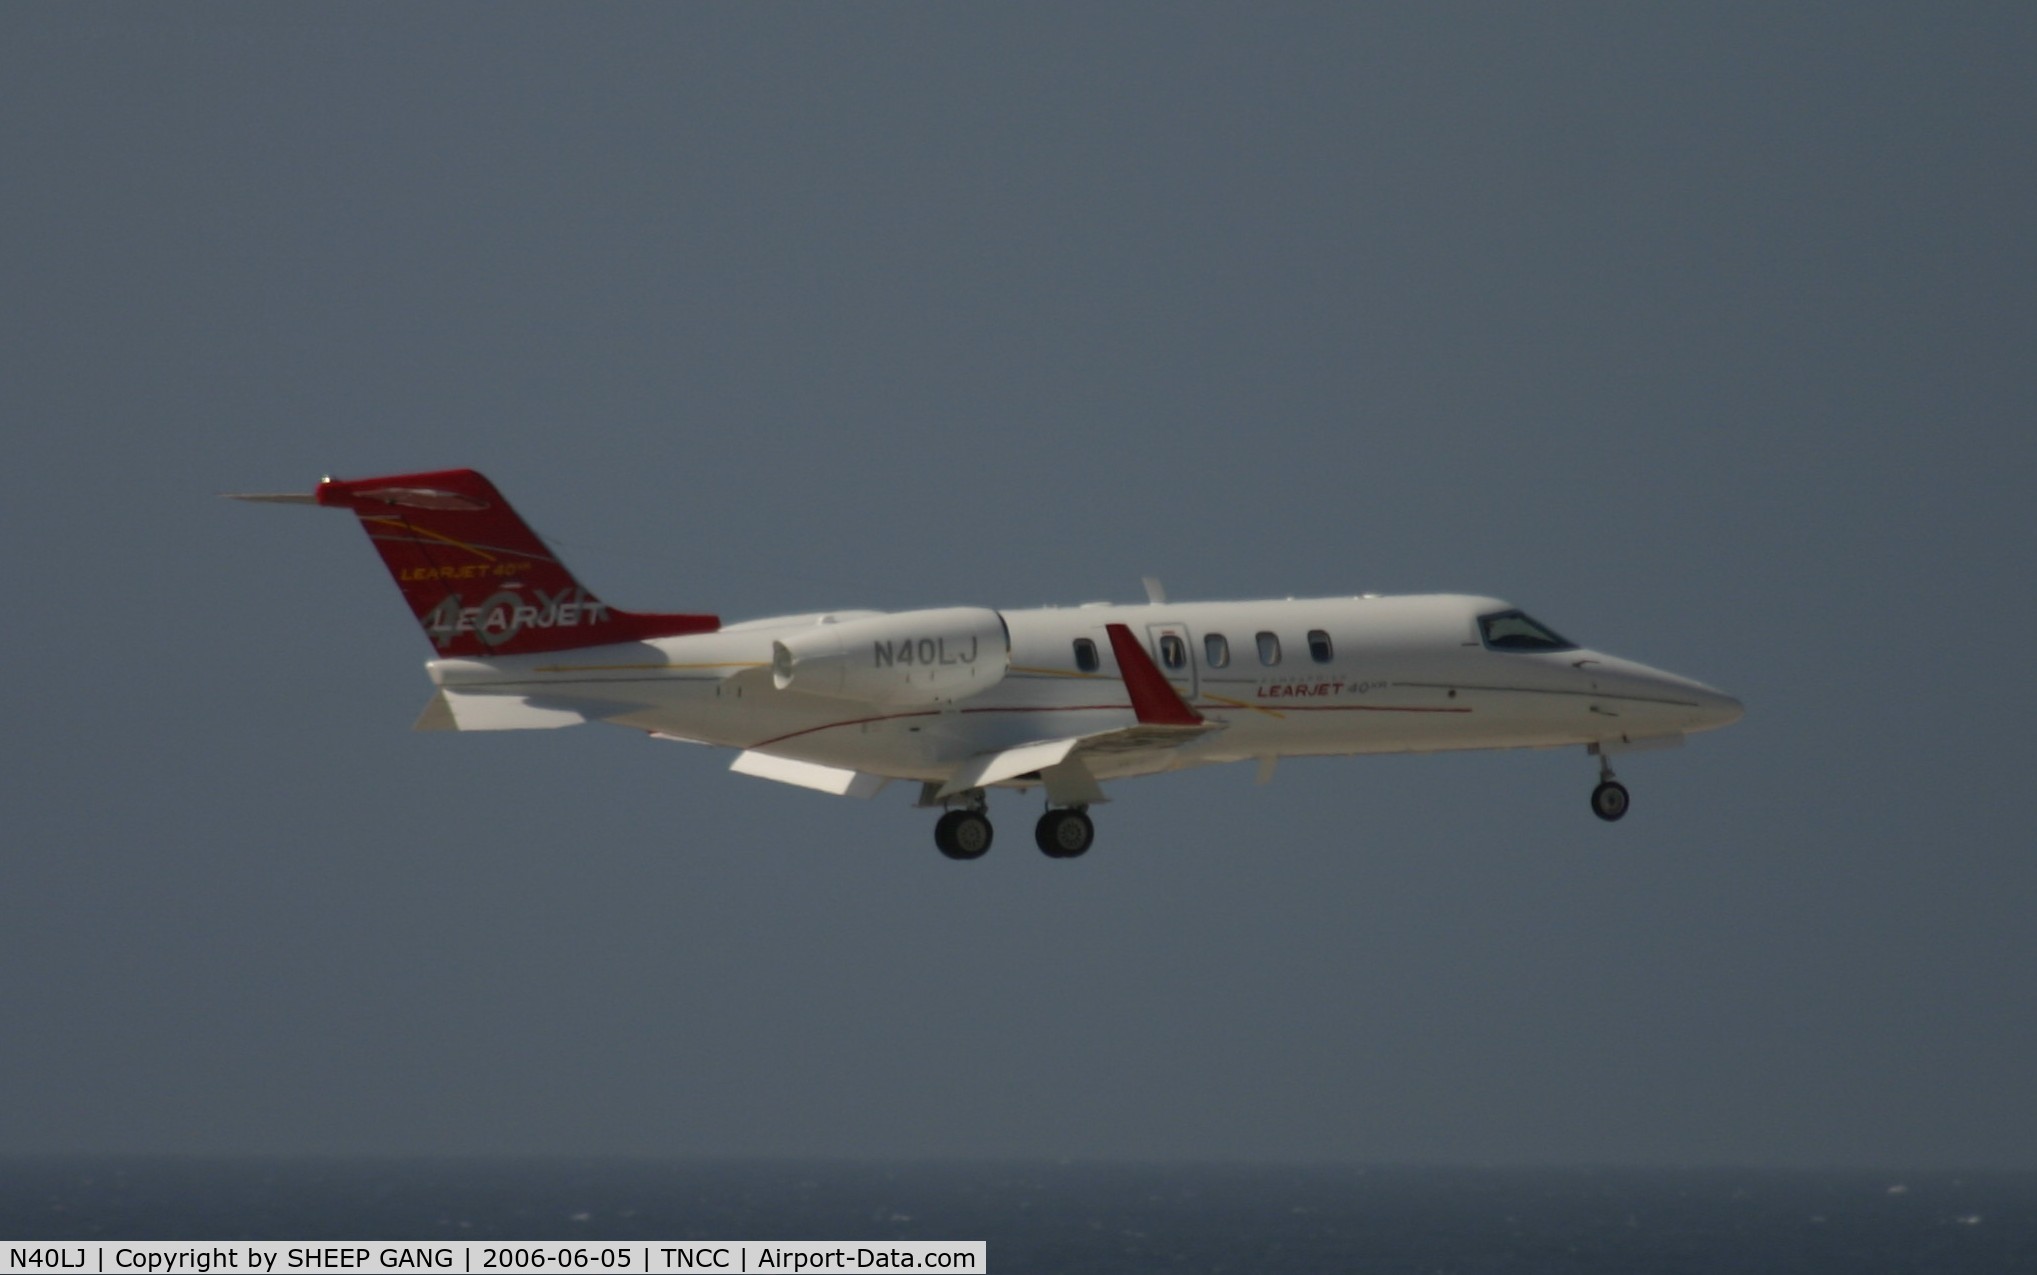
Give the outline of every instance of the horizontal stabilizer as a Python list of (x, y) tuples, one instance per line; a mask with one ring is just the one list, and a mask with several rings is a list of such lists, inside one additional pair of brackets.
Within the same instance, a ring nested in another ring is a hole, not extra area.
[[(472, 694), (441, 690), (426, 707), (412, 728), (418, 731), (487, 731), (561, 728), (586, 723), (594, 715), (565, 701), (534, 697)], [(614, 711), (615, 705), (602, 705), (603, 711)]]
[(882, 776), (781, 757), (750, 750), (742, 752), (729, 768), (734, 772), (838, 795), (866, 799), (876, 794), (889, 780)]

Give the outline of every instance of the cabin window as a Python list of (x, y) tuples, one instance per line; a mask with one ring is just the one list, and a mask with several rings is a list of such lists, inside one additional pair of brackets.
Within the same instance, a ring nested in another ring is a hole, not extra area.
[(1308, 633), (1308, 643), (1311, 656), (1316, 663), (1329, 664), (1333, 658), (1333, 649), (1330, 637), (1325, 630), (1313, 630)]
[(1256, 636), (1257, 649), (1262, 665), (1273, 666), (1281, 662), (1282, 655), (1280, 639), (1274, 632), (1259, 632)]
[(1096, 672), (1100, 666), (1097, 648), (1094, 642), (1087, 638), (1078, 638), (1074, 640), (1073, 647), (1076, 666), (1081, 672)]
[(1207, 665), (1212, 668), (1221, 668), (1229, 666), (1230, 656), (1227, 640), (1223, 634), (1212, 633), (1205, 636), (1205, 653)]
[(1518, 610), (1483, 615), (1478, 621), (1483, 642), (1489, 650), (1514, 652), (1552, 652), (1575, 650), (1576, 646)]
[(1174, 634), (1163, 634), (1159, 640), (1159, 648), (1162, 664), (1169, 669), (1178, 670), (1186, 667), (1188, 658), (1186, 644), (1181, 636)]

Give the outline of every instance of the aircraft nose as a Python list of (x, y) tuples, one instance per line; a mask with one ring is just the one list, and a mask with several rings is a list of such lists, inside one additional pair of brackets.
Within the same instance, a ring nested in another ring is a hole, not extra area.
[(1661, 716), (1658, 720), (1663, 727), (1685, 733), (1692, 733), (1720, 728), (1739, 721), (1746, 712), (1740, 699), (1689, 678), (1659, 669), (1637, 664), (1625, 664), (1624, 669), (1633, 680), (1630, 684), (1637, 695), (1659, 699)]
[(1738, 699), (1730, 695), (1705, 687), (1698, 690), (1695, 717), (1691, 730), (1710, 730), (1733, 724), (1744, 716), (1744, 706)]

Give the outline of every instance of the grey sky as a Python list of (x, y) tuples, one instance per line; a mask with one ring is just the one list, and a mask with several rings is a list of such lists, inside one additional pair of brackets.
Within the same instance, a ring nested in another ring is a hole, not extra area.
[[(2030, 827), (2037, 294), (2037, 18), (2023, 5), (8, 7), (0, 11), (0, 409), (9, 681), (0, 772), (0, 1150), (366, 1151), (1274, 1158), (1369, 1161), (2037, 1165), (2037, 870)], [(1001, 844), (980, 864), (946, 863), (904, 793), (850, 803), (723, 773), (727, 755), (605, 731), (413, 736), (429, 651), (350, 518), (216, 502), (211, 494), (450, 464), (484, 469), (610, 601), (738, 618), (821, 607), (1132, 600), (1152, 572), (1179, 598), (1451, 589), (1503, 595), (1586, 643), (1715, 683), (1750, 706), (1738, 727), (1623, 766), (1636, 811), (1605, 827), (1586, 810), (1593, 765), (1573, 752), (1286, 763), (1265, 790), (1241, 767), (1120, 785), (1085, 861), (1053, 864), (1026, 845), (1032, 802), (999, 797)]]

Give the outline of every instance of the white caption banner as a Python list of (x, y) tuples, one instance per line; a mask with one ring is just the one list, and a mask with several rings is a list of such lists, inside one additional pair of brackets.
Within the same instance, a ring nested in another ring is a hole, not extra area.
[(907, 1271), (984, 1272), (988, 1267), (985, 1241), (686, 1241), (613, 1243), (512, 1241), (455, 1243), (336, 1241), (317, 1242), (245, 1241), (10, 1242), (0, 1247), (6, 1275), (213, 1275), (217, 1272), (260, 1275), (307, 1275), (453, 1272), (459, 1275), (674, 1275), (681, 1272), (712, 1272), (721, 1275), (786, 1275), (809, 1272)]

